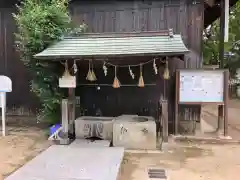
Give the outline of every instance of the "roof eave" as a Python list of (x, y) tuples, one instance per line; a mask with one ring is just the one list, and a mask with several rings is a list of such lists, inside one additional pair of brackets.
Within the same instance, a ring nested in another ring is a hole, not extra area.
[(177, 56), (184, 55), (190, 52), (187, 48), (185, 51), (178, 52), (174, 52), (158, 53), (146, 53), (130, 54), (126, 54), (108, 55), (87, 55), (89, 56), (83, 55), (73, 55), (75, 56), (69, 55), (53, 56), (49, 55), (51, 56), (38, 55), (38, 54), (34, 56), (36, 59), (43, 60), (49, 60), (56, 61), (70, 59), (80, 59), (78, 60), (85, 59), (103, 59), (115, 57), (122, 57), (139, 56)]
[(38, 59), (50, 59), (54, 60), (63, 59), (73, 59), (92, 58), (99, 59), (97, 58), (115, 57), (138, 56), (154, 56), (177, 55), (181, 55), (185, 54), (189, 52), (184, 43), (180, 34), (173, 35), (167, 31), (163, 32), (139, 33), (118, 33), (92, 34), (84, 34), (79, 37), (70, 37), (64, 38), (60, 41), (52, 45), (48, 48), (41, 52), (33, 56)]

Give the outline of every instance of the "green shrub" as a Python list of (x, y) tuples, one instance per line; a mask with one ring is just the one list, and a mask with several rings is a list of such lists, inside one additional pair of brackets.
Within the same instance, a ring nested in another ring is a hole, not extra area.
[(34, 55), (42, 51), (54, 42), (60, 40), (64, 35), (72, 30), (71, 20), (68, 11), (68, 0), (23, 0), (20, 6), (17, 7), (18, 11), (13, 16), (17, 24), (18, 29), (15, 35), (16, 39), (16, 45), (21, 55), (21, 59), (29, 71), (32, 78), (30, 82), (31, 91), (35, 93), (38, 96), (41, 103), (41, 107), (38, 112), (38, 118), (47, 121), (51, 124), (53, 124), (60, 121), (60, 103), (63, 96), (63, 92), (58, 86), (58, 79), (62, 72), (63, 66), (58, 62), (52, 62), (44, 60), (38, 60), (33, 58)]

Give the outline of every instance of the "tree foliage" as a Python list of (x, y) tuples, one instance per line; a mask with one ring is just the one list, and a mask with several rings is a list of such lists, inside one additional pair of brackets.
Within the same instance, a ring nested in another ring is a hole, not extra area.
[(204, 46), (203, 47), (204, 63), (207, 64), (218, 64), (219, 59), (218, 56), (219, 49), (218, 51), (219, 35), (219, 21), (215, 21), (211, 26), (204, 30), (203, 42)]
[[(237, 2), (235, 6), (230, 10), (229, 23), (229, 42), (225, 43), (224, 44), (224, 48), (225, 52), (232, 54), (234, 54), (234, 56), (229, 57), (225, 57), (224, 66), (227, 67), (234, 69), (234, 68), (239, 67), (240, 63), (240, 59), (239, 61), (240, 55), (239, 49), (240, 43), (240, 25), (239, 27), (240, 21), (240, 2)], [(219, 19), (218, 19), (211, 25), (206, 29), (204, 30), (203, 39), (203, 51), (204, 63), (207, 64), (218, 64), (219, 62), (219, 55), (218, 57), (219, 50), (219, 46), (220, 24)]]
[(240, 3), (239, 0), (234, 8), (233, 8), (231, 13), (232, 13), (230, 21), (229, 31), (230, 31), (232, 38), (231, 42), (229, 43), (231, 44), (229, 50), (230, 48), (229, 52), (230, 50), (234, 55), (230, 60), (228, 63), (231, 70), (232, 68), (233, 72), (235, 70), (238, 68), (240, 68), (240, 25)]
[(32, 91), (38, 96), (41, 103), (41, 108), (39, 111), (38, 116), (42, 119), (47, 120), (53, 123), (59, 121), (60, 109), (60, 104), (63, 94), (58, 87), (58, 80), (61, 70), (61, 63), (55, 63), (42, 60), (42, 61), (36, 60), (33, 56), (38, 53), (42, 51), (54, 42), (60, 40), (64, 34), (71, 31), (72, 27), (70, 17), (68, 13), (68, 0), (23, 0), (20, 6), (17, 7), (18, 11), (16, 14), (13, 14), (15, 20), (17, 24), (18, 30), (16, 34), (16, 44), (20, 52), (22, 60), (29, 71), (32, 78), (30, 85)]

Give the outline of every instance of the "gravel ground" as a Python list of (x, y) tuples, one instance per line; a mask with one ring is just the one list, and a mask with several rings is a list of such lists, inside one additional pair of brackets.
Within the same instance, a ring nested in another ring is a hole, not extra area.
[[(166, 169), (168, 178), (168, 180), (238, 180), (240, 173), (240, 145), (218, 145), (196, 144), (190, 143), (192, 144), (175, 144), (167, 150), (163, 152), (156, 152), (156, 151), (147, 153), (143, 151), (127, 152), (125, 154), (124, 160), (121, 167), (118, 180), (149, 180), (147, 170), (150, 168), (157, 168)], [(9, 130), (10, 134), (5, 137), (0, 137), (0, 180), (1, 180), (8, 175), (20, 167), (28, 161), (50, 146), (50, 144), (46, 139), (42, 130), (38, 128), (30, 127), (10, 127)], [(229, 104), (229, 134), (235, 139), (240, 139), (240, 126), (238, 118), (238, 112), (240, 108), (240, 101), (232, 100)], [(216, 107), (207, 106), (203, 109), (209, 113), (206, 113), (210, 121), (216, 120)]]
[(45, 136), (43, 130), (33, 127), (8, 127), (9, 133), (6, 137), (2, 137), (0, 134), (0, 180), (2, 180), (8, 175), (20, 167), (33, 158), (48, 147), (50, 146), (50, 143), (47, 141)]
[(118, 180), (149, 180), (147, 172), (148, 168), (156, 168), (165, 169), (167, 173), (168, 180), (231, 180), (238, 180), (240, 172), (240, 146), (236, 145), (226, 145), (222, 146), (218, 145), (198, 145), (189, 145), (188, 146), (178, 145), (174, 148), (172, 148), (165, 152), (153, 153), (144, 153), (140, 152), (136, 153), (126, 153), (121, 169)]
[[(188, 144), (186, 145), (178, 144), (169, 148), (163, 152), (155, 152), (144, 153), (143, 151), (127, 152), (125, 154), (118, 180), (148, 180), (147, 171), (148, 168), (161, 168), (165, 169), (170, 180), (188, 179), (195, 180), (205, 180), (209, 179), (214, 180), (239, 180), (238, 176), (240, 171), (240, 145), (217, 145), (195, 144)], [(51, 145), (47, 141), (43, 131), (37, 128), (32, 128), (10, 127), (10, 134), (6, 137), (0, 137), (0, 179), (3, 178), (20, 167), (45, 149)]]
[[(228, 135), (232, 137), (235, 140), (240, 140), (240, 127), (239, 114), (240, 104), (240, 100), (233, 99), (235, 100), (229, 100), (228, 115)], [(202, 112), (203, 118), (211, 125), (216, 128), (217, 122), (217, 117), (218, 111), (217, 106), (211, 105), (205, 105), (204, 107), (203, 105)]]
[[(175, 144), (163, 152), (157, 152), (155, 151), (147, 153), (142, 151), (126, 152), (119, 176), (118, 180), (148, 180), (147, 171), (148, 168), (161, 168), (165, 169), (170, 180), (188, 179), (195, 180), (205, 180), (209, 179), (214, 180), (239, 180), (238, 176), (240, 171), (240, 145), (218, 145), (196, 144)], [(35, 128), (10, 127), (10, 134), (6, 137), (0, 137), (0, 179), (2, 179), (17, 169), (30, 160), (50, 145), (41, 129)]]
[[(240, 170), (240, 145), (235, 145), (197, 144), (191, 144), (193, 143), (185, 145), (181, 144), (174, 144), (175, 148), (170, 148), (168, 151), (155, 153), (143, 153), (140, 151), (137, 153), (126, 153), (119, 176), (119, 180), (149, 180), (147, 170), (152, 167), (155, 168), (166, 169), (168, 177), (168, 180), (239, 180)], [(240, 140), (240, 123), (239, 118), (240, 100), (229, 100), (229, 110), (228, 108), (229, 116), (228, 122), (229, 134), (234, 140)], [(205, 120), (209, 121), (210, 124), (216, 124), (217, 120), (217, 106), (207, 105), (203, 107), (203, 115)]]

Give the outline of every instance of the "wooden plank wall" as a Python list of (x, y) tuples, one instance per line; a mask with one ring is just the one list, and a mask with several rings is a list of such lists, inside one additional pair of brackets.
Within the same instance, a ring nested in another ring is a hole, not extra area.
[(78, 24), (84, 23), (88, 25), (88, 32), (121, 32), (144, 31), (155, 31), (173, 28), (174, 33), (181, 34), (185, 43), (189, 49), (194, 52), (190, 53), (187, 58), (192, 60), (187, 62), (187, 66), (191, 68), (199, 67), (202, 61), (201, 58), (201, 44), (203, 25), (203, 15), (204, 5), (203, 1), (176, 0), (150, 1), (116, 1), (112, 0), (98, 1), (73, 1), (70, 6), (70, 10), (73, 17), (73, 21)]
[(30, 92), (28, 83), (30, 79), (25, 68), (23, 63), (20, 59), (15, 47), (14, 38), (14, 33), (16, 29), (15, 23), (13, 19), (12, 14), (14, 11), (14, 7), (8, 5), (4, 3), (5, 7), (0, 8), (0, 74), (9, 76), (12, 80), (13, 84), (13, 92), (7, 94), (7, 98), (8, 114), (15, 114), (19, 115), (28, 114), (32, 112), (30, 111), (35, 111), (37, 102), (38, 102), (35, 96)]
[[(107, 32), (118, 32), (151, 31), (165, 30), (171, 28), (173, 29), (174, 33), (181, 34), (186, 45), (191, 51), (185, 58), (185, 62), (179, 60), (169, 61), (173, 74), (176, 68), (181, 68), (185, 67), (190, 68), (197, 68), (201, 66), (202, 60), (201, 54), (202, 46), (203, 15), (204, 5), (202, 1), (197, 2), (197, 1), (182, 0), (148, 1), (104, 1), (93, 1), (89, 2), (83, 1), (73, 1), (69, 8), (73, 18), (73, 21), (77, 24), (85, 23), (88, 27), (88, 32), (96, 32), (100, 33)], [(125, 113), (136, 113), (154, 116), (157, 105), (156, 101), (163, 92), (163, 80), (159, 79), (157, 87), (149, 87), (144, 90), (140, 90), (136, 88), (121, 88), (117, 90), (106, 88), (100, 91), (89, 87), (80, 87), (81, 89), (80, 95), (84, 95), (84, 99), (88, 98), (88, 100), (84, 100), (89, 114), (93, 115), (96, 107), (95, 106), (100, 106), (105, 113), (107, 112), (104, 107), (99, 104), (106, 103), (105, 96), (112, 101), (112, 104), (108, 106), (111, 110), (109, 115)], [(180, 109), (182, 118), (189, 119), (199, 119), (199, 109), (182, 106)], [(172, 103), (169, 103), (169, 117), (172, 122), (174, 115), (174, 109), (173, 105), (174, 99), (174, 94), (171, 90), (174, 86), (174, 74), (172, 75), (172, 79), (168, 82), (171, 88), (167, 90), (169, 94), (169, 99)], [(90, 96), (95, 97), (95, 103), (92, 102)], [(102, 99), (97, 100), (97, 98), (101, 94)], [(146, 77), (144, 77), (146, 82), (150, 80)], [(120, 73), (119, 78), (125, 75)], [(148, 73), (152, 73), (150, 67)], [(140, 96), (142, 100), (138, 100)], [(94, 104), (94, 108), (90, 107)], [(134, 92), (132, 95), (130, 91)], [(88, 104), (91, 100), (92, 103)], [(143, 95), (143, 91), (146, 93)], [(186, 114), (185, 112), (191, 112)]]
[[(84, 22), (87, 24), (90, 32), (116, 32), (139, 31), (156, 31), (164, 29), (173, 28), (174, 32), (182, 35), (184, 42), (191, 51), (186, 57), (185, 65), (182, 61), (175, 61), (175, 68), (181, 67), (196, 68), (201, 65), (201, 43), (203, 23), (203, 4), (201, 0), (195, 4), (192, 0), (184, 0), (140, 1), (118, 1), (114, 0), (90, 1), (84, 1), (74, 0), (70, 5), (70, 10), (73, 21), (77, 24)], [(14, 20), (12, 18), (12, 14), (14, 11), (13, 2), (9, 0), (9, 4), (1, 4), (0, 13), (0, 74), (4, 74), (10, 76), (13, 81), (13, 92), (8, 95), (8, 105), (9, 109), (22, 108), (26, 109), (30, 108), (34, 110), (37, 106), (37, 99), (29, 90), (28, 82), (30, 78), (22, 62), (20, 61), (19, 56), (15, 49), (14, 40), (14, 33), (16, 29)], [(124, 105), (122, 100), (118, 107)], [(23, 112), (19, 112), (18, 114), (23, 114)], [(120, 97), (118, 93), (118, 100)]]

